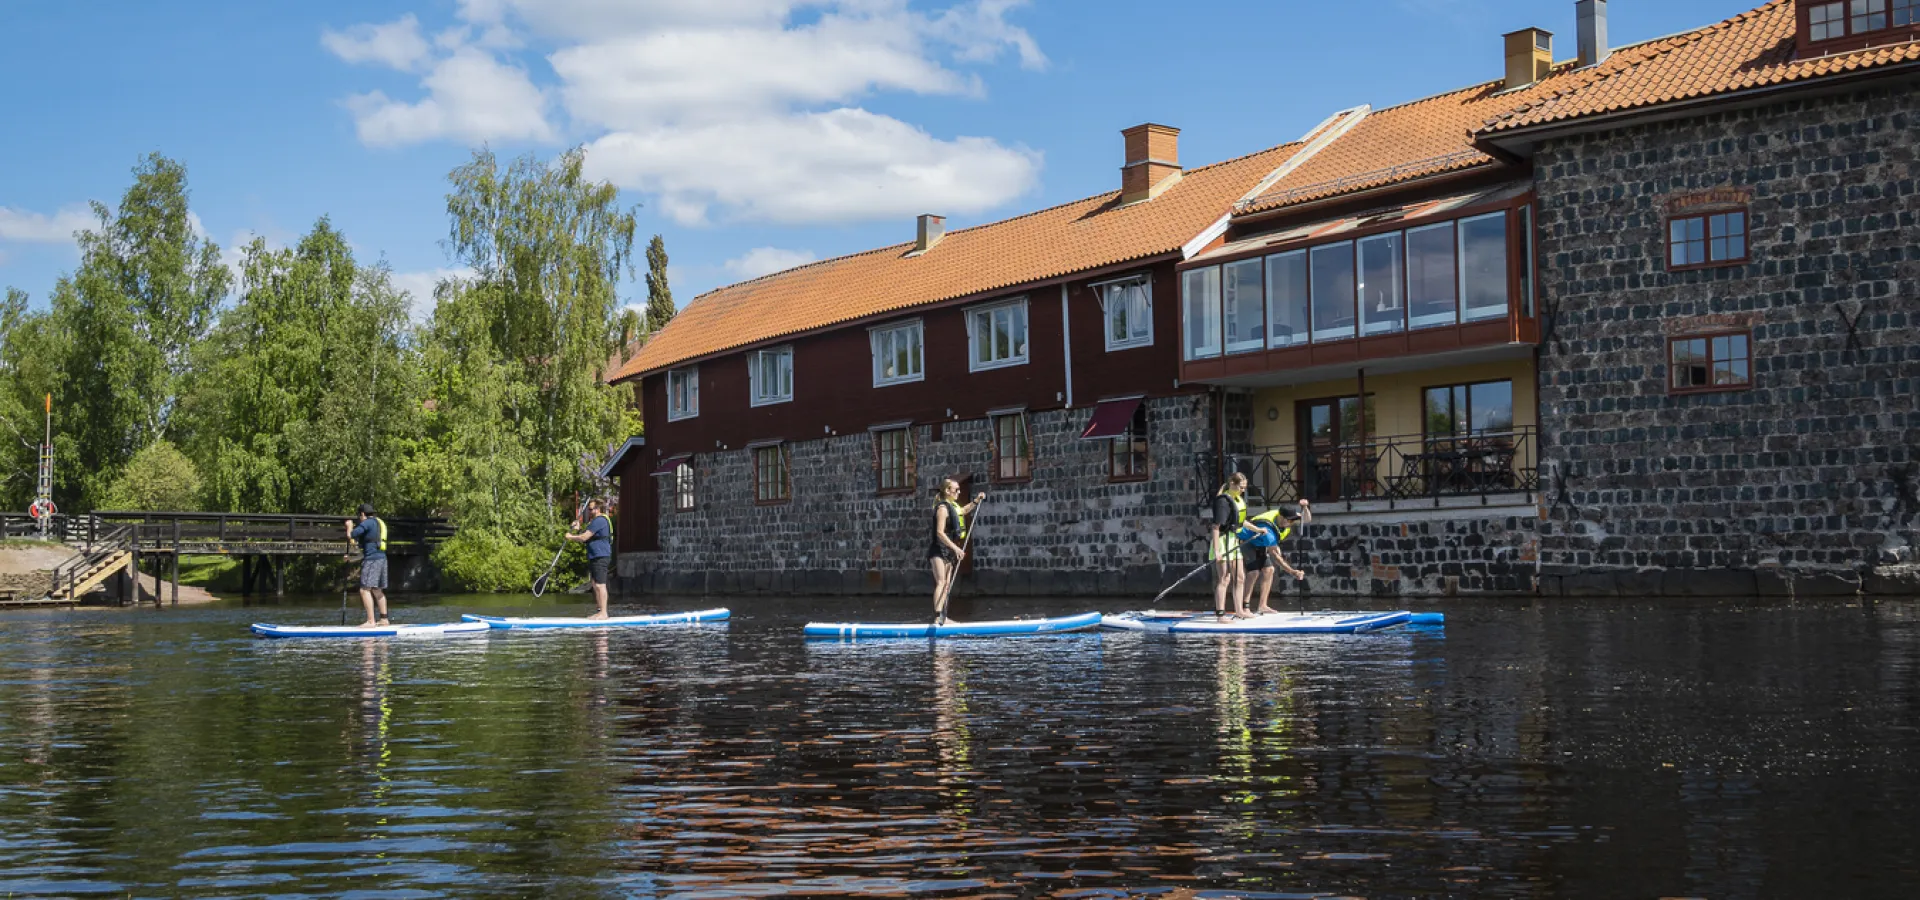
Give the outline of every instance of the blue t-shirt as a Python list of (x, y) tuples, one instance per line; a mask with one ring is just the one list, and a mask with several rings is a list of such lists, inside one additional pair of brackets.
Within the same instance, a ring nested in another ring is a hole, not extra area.
[(597, 516), (584, 527), (586, 532), (593, 536), (586, 543), (588, 559), (594, 559), (612, 556), (611, 533), (610, 521), (604, 516)]
[(363, 560), (377, 560), (386, 558), (386, 553), (381, 547), (384, 528), (383, 523), (376, 517), (370, 517), (355, 526), (351, 532), (352, 539), (359, 543), (363, 552)]

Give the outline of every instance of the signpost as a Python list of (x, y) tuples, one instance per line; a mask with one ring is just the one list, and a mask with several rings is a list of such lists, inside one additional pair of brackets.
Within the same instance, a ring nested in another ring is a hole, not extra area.
[(47, 539), (56, 510), (51, 496), (53, 452), (51, 441), (51, 396), (49, 392), (45, 399), (46, 423), (45, 441), (41, 446), (36, 497), (29, 511), (38, 524), (41, 539)]

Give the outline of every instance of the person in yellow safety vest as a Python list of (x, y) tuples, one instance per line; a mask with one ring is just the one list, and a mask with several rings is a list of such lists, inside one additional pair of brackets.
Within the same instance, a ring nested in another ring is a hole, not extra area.
[(1209, 560), (1213, 563), (1215, 615), (1219, 618), (1228, 618), (1227, 603), (1231, 598), (1234, 618), (1245, 618), (1246, 576), (1241, 542), (1234, 536), (1247, 519), (1244, 495), (1248, 482), (1244, 473), (1233, 472), (1214, 497), (1209, 534)]
[(1248, 571), (1249, 597), (1257, 592), (1258, 604), (1253, 611), (1254, 615), (1265, 615), (1273, 612), (1268, 603), (1274, 579), (1273, 566), (1277, 566), (1297, 580), (1305, 580), (1304, 572), (1288, 564), (1280, 550), (1280, 545), (1291, 533), (1293, 520), (1304, 524), (1312, 520), (1309, 500), (1298, 500), (1298, 517), (1286, 516), (1284, 507), (1279, 507), (1250, 518), (1234, 535), (1242, 544), (1245, 567)]
[(370, 504), (362, 504), (359, 508), (357, 520), (346, 520), (347, 540), (359, 543), (362, 551), (359, 593), (366, 615), (361, 627), (373, 627), (390, 625), (385, 590), (388, 586), (387, 527), (384, 521), (374, 516), (374, 507)]
[(964, 549), (968, 527), (967, 518), (974, 513), (985, 498), (985, 494), (976, 494), (971, 503), (963, 507), (958, 503), (962, 488), (956, 479), (950, 477), (942, 480), (938, 493), (939, 499), (935, 506), (931, 543), (928, 550), (928, 557), (934, 578), (935, 618), (941, 624), (946, 623), (945, 608), (952, 582), (966, 553)]

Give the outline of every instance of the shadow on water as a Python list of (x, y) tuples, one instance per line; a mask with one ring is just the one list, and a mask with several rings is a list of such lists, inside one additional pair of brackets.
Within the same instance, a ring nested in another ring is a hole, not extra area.
[[(1103, 896), (1908, 897), (1919, 891), (1920, 619), (1914, 604), (1488, 603), (1450, 607), (1448, 627), (1344, 637), (1065, 635), (986, 641), (805, 642), (797, 630), (807, 619), (911, 619), (922, 606), (888, 599), (737, 601), (731, 624), (650, 630), (491, 635), (435, 640), (265, 641), (245, 635), (246, 622), (337, 623), (337, 597), (269, 605), (9, 614), (0, 620), (0, 896), (737, 897), (770, 895)], [(447, 621), (464, 611), (579, 613), (580, 598), (403, 598), (395, 609), (405, 621)], [(981, 602), (975, 616), (1078, 612), (1087, 601)]]

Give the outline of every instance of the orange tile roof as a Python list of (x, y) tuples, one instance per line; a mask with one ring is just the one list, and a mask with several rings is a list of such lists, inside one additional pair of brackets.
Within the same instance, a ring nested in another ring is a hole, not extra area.
[(1255, 213), (1495, 163), (1495, 159), (1474, 147), (1471, 132), (1496, 113), (1589, 79), (1589, 72), (1576, 72), (1571, 64), (1557, 67), (1550, 76), (1530, 86), (1510, 92), (1502, 90), (1503, 81), (1495, 81), (1369, 113), (1356, 126), (1285, 177), (1234, 211), (1239, 214)]
[(1294, 143), (1186, 171), (1178, 182), (1150, 201), (1118, 207), (1118, 190), (999, 222), (951, 231), (929, 252), (910, 258), (911, 242), (815, 263), (718, 289), (697, 297), (609, 379), (624, 380), (729, 350), (842, 323), (1174, 252), (1220, 218), (1234, 201), (1288, 159), (1302, 145)]
[(1496, 137), (1504, 132), (1588, 116), (1651, 107), (1667, 103), (1804, 80), (1902, 62), (1920, 61), (1920, 43), (1909, 42), (1826, 56), (1796, 59), (1797, 23), (1793, 0), (1772, 0), (1765, 5), (1710, 26), (1635, 46), (1597, 68), (1597, 76), (1542, 95), (1489, 119), (1479, 134)]

